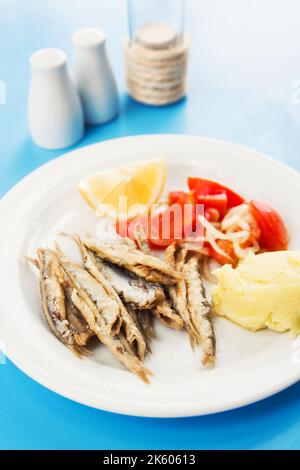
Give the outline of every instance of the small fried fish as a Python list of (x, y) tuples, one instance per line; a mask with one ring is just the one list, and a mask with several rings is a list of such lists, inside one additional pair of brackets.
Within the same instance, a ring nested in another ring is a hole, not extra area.
[(40, 288), (42, 303), (42, 308), (46, 319), (50, 329), (58, 339), (77, 355), (81, 356), (87, 354), (87, 350), (77, 343), (74, 331), (67, 317), (67, 310), (65, 293), (58, 276), (59, 267), (57, 259), (50, 251), (40, 248), (37, 252), (37, 261), (33, 263), (39, 268), (40, 276)]
[(156, 305), (154, 309), (151, 310), (153, 314), (161, 323), (170, 328), (177, 330), (179, 330), (183, 328), (183, 321), (181, 317), (173, 310), (168, 299), (165, 299)]
[[(171, 286), (165, 287), (165, 297), (162, 301), (158, 302), (156, 306), (152, 310), (153, 315), (163, 324), (168, 327), (173, 329), (178, 330), (182, 329), (184, 323), (182, 319), (178, 313), (172, 308), (171, 303), (172, 300), (169, 294), (170, 291), (178, 285), (181, 281), (180, 279), (176, 284)], [(142, 228), (138, 231), (136, 231), (135, 236), (139, 249), (145, 254), (151, 254), (151, 251), (149, 245)], [(169, 263), (170, 267), (172, 265)]]
[(138, 309), (148, 309), (152, 307), (164, 298), (164, 293), (161, 287), (157, 284), (150, 283), (125, 269), (121, 268), (106, 261), (101, 260), (97, 255), (95, 255), (97, 266), (103, 275), (110, 283), (122, 299), (125, 304), (132, 305), (133, 308)]
[(103, 243), (102, 241), (84, 237), (80, 237), (80, 241), (89, 249), (96, 253), (101, 259), (117, 265), (128, 270), (152, 283), (158, 283), (169, 286), (177, 283), (182, 278), (173, 268), (163, 261), (156, 257), (145, 253), (124, 243), (114, 244)]
[(95, 334), (89, 327), (87, 323), (83, 317), (81, 313), (74, 304), (72, 300), (73, 287), (71, 283), (65, 274), (60, 270), (59, 280), (63, 287), (66, 301), (66, 315), (74, 333), (74, 338), (76, 342), (79, 346), (86, 346), (86, 345), (90, 338), (94, 336)]
[(151, 353), (151, 340), (154, 336), (153, 321), (153, 316), (150, 310), (139, 310), (133, 309), (131, 305), (126, 305), (128, 312), (139, 329), (144, 338), (146, 345), (146, 349), (148, 353)]
[(103, 287), (110, 298), (115, 301), (119, 308), (119, 314), (121, 325), (120, 329), (131, 347), (133, 351), (143, 362), (146, 350), (146, 344), (142, 334), (132, 319), (121, 299), (111, 284), (103, 275), (98, 266), (97, 258), (94, 252), (88, 250), (78, 237), (74, 236), (73, 239), (77, 244), (80, 250), (85, 268), (98, 282)]
[[(191, 321), (190, 314), (188, 306), (187, 295), (186, 283), (183, 277), (178, 283), (174, 286), (169, 287), (169, 293), (172, 305), (175, 310), (182, 319), (184, 323), (184, 326), (188, 333), (193, 350), (197, 341), (197, 332), (194, 328), (193, 324)], [(184, 244), (176, 242), (173, 242), (167, 249), (165, 253), (165, 257), (167, 262), (175, 269), (181, 272), (185, 263), (188, 252)]]
[(101, 316), (103, 320), (102, 324), (105, 325), (106, 333), (112, 336), (119, 334), (122, 322), (120, 315), (120, 308), (116, 300), (111, 298), (101, 284), (86, 270), (77, 264), (71, 261), (59, 253), (57, 254), (60, 266), (71, 282), (73, 287), (75, 287), (94, 313), (95, 317)]
[(154, 318), (151, 312), (151, 310), (140, 310), (142, 311), (137, 311), (137, 314), (140, 326), (145, 338), (146, 338), (146, 343), (148, 344), (152, 338), (155, 338), (155, 334), (154, 330), (153, 323)]
[(84, 294), (82, 298), (82, 292), (75, 289), (73, 289), (72, 300), (76, 306), (78, 308), (89, 325), (90, 329), (94, 331), (100, 340), (114, 355), (121, 363), (146, 383), (149, 383), (149, 378), (147, 377), (153, 374), (147, 369), (146, 369), (137, 357), (131, 353), (129, 345), (121, 334), (113, 336), (107, 334), (107, 330), (102, 317), (97, 315), (95, 317), (95, 312), (91, 310), (90, 306), (84, 298)]
[(213, 325), (211, 317), (211, 308), (205, 296), (205, 289), (201, 277), (199, 264), (200, 262), (199, 257), (194, 255), (189, 258), (185, 263), (182, 269), (182, 273), (186, 283), (187, 301), (190, 317), (190, 321), (193, 328), (197, 335), (197, 341), (201, 346), (203, 350), (203, 356), (202, 363), (207, 367), (212, 367), (215, 365), (216, 347), (216, 343)]

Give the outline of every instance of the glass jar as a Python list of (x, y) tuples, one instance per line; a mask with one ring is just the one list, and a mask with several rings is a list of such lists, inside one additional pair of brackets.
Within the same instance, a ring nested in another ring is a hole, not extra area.
[(184, 32), (184, 18), (185, 0), (128, 0), (129, 37), (125, 39), (124, 44), (127, 89), (130, 96), (139, 102), (151, 105), (160, 106), (178, 102), (186, 93), (187, 73), (189, 53), (189, 42), (188, 37)]
[(164, 49), (176, 46), (182, 41), (184, 26), (184, 20), (185, 0), (128, 0), (128, 16), (130, 40), (145, 47), (153, 49)]

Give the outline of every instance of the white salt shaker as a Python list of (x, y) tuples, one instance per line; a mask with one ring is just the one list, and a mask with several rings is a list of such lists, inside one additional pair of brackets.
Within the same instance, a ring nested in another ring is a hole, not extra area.
[(84, 129), (84, 120), (82, 108), (78, 94), (74, 85), (68, 73), (66, 64), (67, 60), (66, 54), (62, 50), (56, 49), (43, 49), (34, 53), (30, 58), (32, 75), (30, 87), (28, 106), (29, 124), (33, 140), (38, 145), (47, 149), (59, 149), (71, 146), (78, 142), (83, 137)]
[(117, 87), (113, 72), (106, 51), (106, 35), (101, 30), (90, 28), (85, 28), (74, 33), (72, 37), (73, 48), (72, 77), (80, 96), (85, 118), (87, 124), (95, 125), (107, 122), (113, 119), (119, 113), (119, 100)]

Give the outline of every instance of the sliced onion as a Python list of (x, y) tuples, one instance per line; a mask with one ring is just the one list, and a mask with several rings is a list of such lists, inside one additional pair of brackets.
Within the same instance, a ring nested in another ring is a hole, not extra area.
[(222, 230), (227, 230), (230, 226), (235, 225), (239, 225), (241, 218), (237, 215), (232, 215), (232, 216), (228, 218), (226, 216), (221, 223), (221, 226)]
[(205, 229), (205, 239), (219, 255), (228, 259), (228, 261), (232, 261), (231, 257), (218, 245), (217, 240), (224, 240), (232, 242), (233, 252), (238, 259), (243, 259), (250, 253), (259, 251), (260, 247), (258, 242), (254, 241), (252, 245), (244, 249), (241, 245), (247, 241), (250, 237), (251, 227), (254, 222), (252, 214), (249, 212), (249, 208), (247, 204), (242, 204), (242, 205), (232, 208), (224, 218), (222, 222), (218, 225), (211, 223), (203, 216), (199, 216), (199, 220)]
[(250, 230), (250, 226), (248, 222), (244, 219), (238, 216), (232, 216), (232, 217), (226, 220), (224, 219), (222, 222), (221, 227), (223, 231), (230, 231), (230, 227), (239, 227), (243, 230), (247, 230), (248, 231)]
[(234, 240), (236, 241), (233, 241), (233, 247), (234, 253), (235, 253), (237, 257), (241, 259), (246, 257), (247, 256), (249, 252), (249, 248), (243, 249), (245, 248), (242, 248), (238, 240)]
[(259, 252), (260, 247), (257, 241), (254, 242), (253, 245), (246, 248), (242, 248), (240, 244), (241, 242), (237, 240), (233, 242), (233, 249), (237, 257), (241, 259), (245, 258), (249, 253), (256, 253), (258, 250)]
[(183, 240), (184, 245), (188, 250), (193, 251), (197, 251), (197, 253), (204, 256), (208, 256), (209, 255), (209, 251), (208, 248), (204, 247), (203, 244), (205, 240), (204, 239), (204, 238), (200, 240), (198, 239), (195, 241)]
[(204, 216), (199, 216), (199, 220), (214, 239), (227, 240), (232, 241), (238, 239), (244, 238), (248, 238), (249, 234), (249, 233), (250, 232), (246, 231), (233, 232), (229, 234), (226, 234), (218, 230), (207, 221)]
[(223, 220), (225, 220), (228, 218), (229, 218), (234, 215), (241, 217), (246, 213), (247, 213), (249, 208), (248, 205), (249, 204), (241, 204), (241, 205), (231, 208), (226, 215)]
[(209, 233), (207, 237), (207, 242), (210, 243), (210, 244), (214, 250), (216, 252), (222, 256), (226, 258), (228, 258), (229, 261), (232, 260), (230, 256), (218, 245), (215, 238), (213, 238)]

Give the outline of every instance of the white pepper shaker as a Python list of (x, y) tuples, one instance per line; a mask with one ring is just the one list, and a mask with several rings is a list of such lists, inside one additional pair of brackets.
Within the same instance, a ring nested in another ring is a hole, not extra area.
[(38, 145), (47, 149), (59, 149), (71, 146), (78, 142), (83, 137), (84, 129), (84, 120), (82, 108), (78, 94), (74, 85), (68, 73), (66, 64), (67, 60), (66, 54), (62, 50), (56, 49), (43, 49), (36, 52), (31, 56), (30, 60), (32, 75), (29, 94), (28, 109), (29, 123), (33, 141)]
[(74, 33), (72, 37), (73, 48), (72, 77), (79, 94), (83, 108), (86, 123), (92, 125), (102, 124), (111, 120), (119, 113), (119, 100), (117, 87), (113, 72), (107, 55), (106, 46), (106, 34), (99, 29), (85, 28)]

